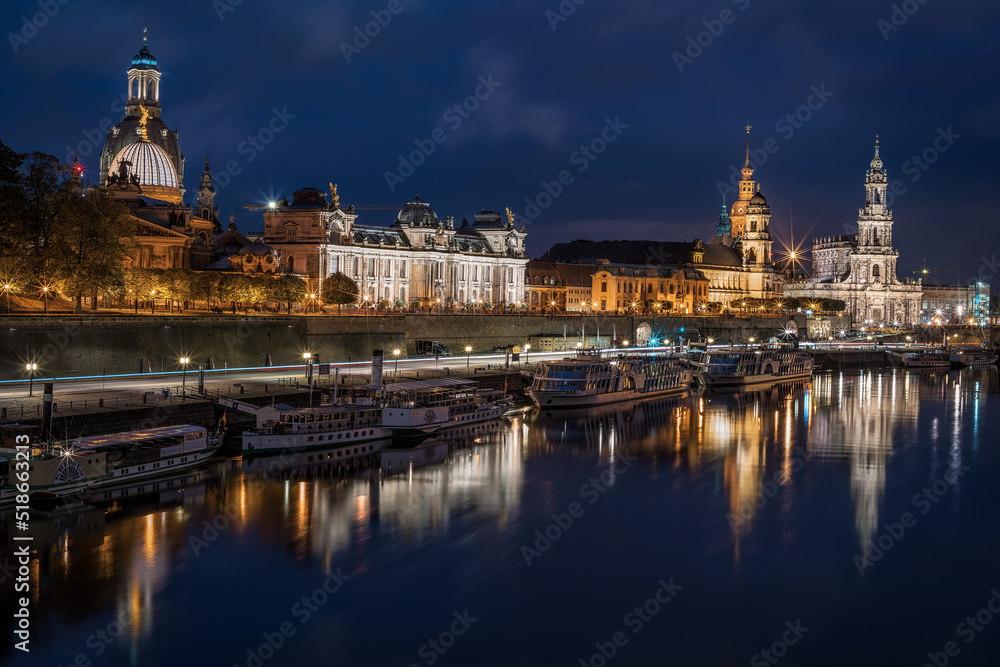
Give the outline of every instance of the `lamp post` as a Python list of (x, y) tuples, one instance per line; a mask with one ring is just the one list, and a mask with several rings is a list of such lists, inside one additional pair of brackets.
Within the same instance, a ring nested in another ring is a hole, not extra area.
[(48, 311), (47, 306), (47, 299), (49, 290), (49, 286), (43, 286), (42, 289), (43, 300), (43, 304), (45, 315)]
[(392, 351), (395, 361), (395, 374), (398, 378), (398, 361), (401, 350), (399, 349), (395, 349)]
[(12, 287), (10, 283), (4, 283), (3, 287), (6, 297), (6, 310), (9, 314), (10, 310), (9, 299), (10, 291)]
[(34, 373), (37, 369), (37, 363), (26, 363), (26, 369), (29, 373), (29, 397), (33, 396), (33, 379)]
[(530, 343), (526, 343), (524, 347), (525, 353), (525, 364), (529, 363), (528, 362), (528, 358), (531, 346)]
[(155, 309), (155, 304), (154, 300), (155, 294), (155, 290), (151, 290), (150, 293), (150, 302), (151, 314), (153, 314)]
[(309, 407), (312, 407), (313, 384), (312, 361), (312, 354), (308, 352), (303, 353), (303, 358), (307, 367), (307, 378), (309, 382)]
[(186, 399), (186, 370), (187, 366), (190, 362), (190, 358), (185, 356), (180, 358), (179, 361), (182, 367), (182, 399)]
[(470, 363), (472, 347), (471, 346), (467, 346), (466, 345), (465, 350), (467, 354), (467, 369), (471, 368), (470, 367)]

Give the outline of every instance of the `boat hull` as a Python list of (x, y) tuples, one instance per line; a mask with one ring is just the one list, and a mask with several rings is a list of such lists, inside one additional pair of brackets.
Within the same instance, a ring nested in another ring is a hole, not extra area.
[(648, 392), (626, 391), (612, 392), (597, 394), (581, 394), (573, 392), (541, 391), (527, 388), (526, 392), (536, 406), (543, 409), (565, 409), (591, 407), (630, 401), (639, 401), (672, 396), (682, 394), (689, 390), (688, 386), (683, 385), (672, 388)]
[(335, 449), (392, 437), (391, 428), (368, 426), (367, 427), (348, 431), (285, 433), (257, 433), (247, 432), (243, 434), (242, 452), (244, 456), (251, 455), (257, 456), (286, 452), (303, 451), (319, 449)]
[(810, 378), (812, 374), (812, 369), (808, 369), (800, 372), (785, 374), (775, 374), (771, 373), (751, 375), (721, 375), (717, 376), (707, 372), (703, 374), (706, 384), (709, 388), (718, 387), (728, 387), (743, 386), (792, 380), (798, 380)]

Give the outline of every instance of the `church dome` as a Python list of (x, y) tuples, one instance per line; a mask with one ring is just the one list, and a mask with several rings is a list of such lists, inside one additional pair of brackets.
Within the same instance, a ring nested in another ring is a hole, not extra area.
[(753, 206), (757, 206), (766, 207), (767, 203), (765, 198), (759, 190), (749, 201), (749, 205)]
[(138, 175), (140, 186), (179, 188), (178, 178), (172, 162), (165, 150), (148, 140), (142, 140), (129, 144), (120, 150), (112, 161), (110, 171), (117, 172), (123, 159), (131, 164), (128, 169), (130, 174)]
[(133, 69), (149, 69), (158, 70), (158, 64), (156, 58), (148, 49), (145, 37), (144, 39), (143, 45), (139, 52), (132, 58), (131, 63)]
[(880, 157), (879, 152), (879, 145), (876, 141), (875, 150), (875, 154), (870, 164), (871, 172), (881, 172), (883, 168), (883, 163)]
[(435, 227), (439, 224), (438, 217), (428, 203), (422, 200), (416, 195), (413, 200), (406, 203), (399, 212), (396, 217), (396, 223), (406, 225)]
[(264, 243), (255, 242), (244, 247), (237, 253), (241, 256), (246, 256), (248, 255), (258, 257), (273, 256), (277, 254), (275, 250), (270, 246)]

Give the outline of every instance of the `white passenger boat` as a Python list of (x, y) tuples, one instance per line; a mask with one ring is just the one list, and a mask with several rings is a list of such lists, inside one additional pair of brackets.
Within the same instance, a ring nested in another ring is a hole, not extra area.
[(962, 366), (983, 366), (996, 364), (999, 356), (994, 352), (990, 352), (983, 350), (969, 350), (967, 351), (958, 351), (952, 352), (949, 356), (950, 361), (954, 364)]
[(947, 369), (951, 367), (951, 360), (947, 352), (937, 351), (926, 351), (904, 354), (903, 359), (904, 366), (909, 369)]
[(209, 437), (207, 429), (199, 426), (178, 425), (112, 434), (79, 438), (64, 446), (52, 446), (36, 452), (29, 460), (29, 493), (41, 496), (63, 495), (83, 490), (131, 483), (135, 480), (170, 474), (180, 470), (202, 464), (214, 455), (218, 447), (217, 439)]
[(477, 381), (461, 378), (443, 378), (391, 384), (378, 387), (369, 387), (370, 393), (367, 400), (382, 407), (382, 425), (393, 432), (394, 437), (417, 437), (435, 432), (440, 429), (486, 421), (501, 417), (510, 408), (511, 400), (504, 391), (480, 389)]
[(699, 352), (697, 362), (708, 387), (734, 387), (779, 381), (807, 378), (811, 376), (814, 365), (814, 358), (806, 352), (784, 349), (768, 349), (717, 350), (707, 350)]
[(392, 430), (382, 427), (381, 410), (369, 405), (329, 405), (312, 408), (295, 408), (282, 404), (260, 408), (257, 412), (257, 428), (243, 433), (242, 449), (243, 455), (257, 455), (341, 447), (350, 447), (392, 437)]
[(603, 357), (598, 350), (578, 351), (576, 358), (540, 362), (530, 388), (525, 391), (537, 407), (546, 409), (561, 408), (576, 408), (668, 396), (685, 392), (692, 385), (695, 371), (687, 361), (665, 355)]

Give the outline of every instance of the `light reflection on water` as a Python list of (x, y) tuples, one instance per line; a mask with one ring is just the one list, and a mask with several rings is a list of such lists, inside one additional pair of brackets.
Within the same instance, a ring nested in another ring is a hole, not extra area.
[[(753, 538), (760, 518), (775, 512), (788, 535), (795, 535), (797, 504), (809, 494), (807, 474), (846, 468), (855, 537), (852, 552), (865, 555), (884, 518), (880, 517), (889, 474), (898, 459), (904, 469), (920, 464), (915, 483), (927, 483), (971, 464), (983, 443), (979, 430), (990, 392), (998, 392), (996, 368), (956, 372), (915, 374), (903, 370), (817, 373), (809, 382), (789, 383), (734, 393), (714, 393), (577, 412), (537, 413), (480, 426), (428, 441), (412, 451), (387, 453), (378, 467), (341, 474), (332, 463), (319, 463), (319, 455), (297, 455), (270, 469), (257, 461), (230, 461), (187, 477), (182, 487), (150, 489), (107, 503), (93, 503), (32, 516), (32, 527), (40, 557), (35, 567), (35, 621), (43, 629), (38, 640), (57, 662), (85, 649), (88, 634), (115, 621), (129, 647), (119, 655), (125, 665), (162, 642), (184, 612), (182, 599), (171, 593), (171, 582), (190, 576), (206, 585), (204, 568), (222, 557), (257, 558), (323, 574), (354, 558), (359, 573), (378, 571), (384, 559), (407, 572), (419, 572), (431, 554), (483, 544), (491, 554), (470, 566), (477, 575), (516, 572), (521, 564), (506, 557), (551, 512), (564, 511), (582, 477), (562, 478), (551, 473), (552, 465), (581, 467), (588, 475), (613, 470), (614, 457), (624, 451), (640, 459), (644, 484), (668, 480), (674, 490), (693, 483), (689, 503), (714, 503), (714, 515), (733, 532), (716, 532), (704, 553), (728, 551), (738, 573), (743, 545)], [(962, 499), (962, 481), (955, 484), (948, 504), (957, 512)], [(12, 520), (7, 509), (1, 515), (8, 546)], [(616, 484), (639, 484), (611, 477), (612, 494)], [(526, 506), (529, 489), (540, 500)]]

